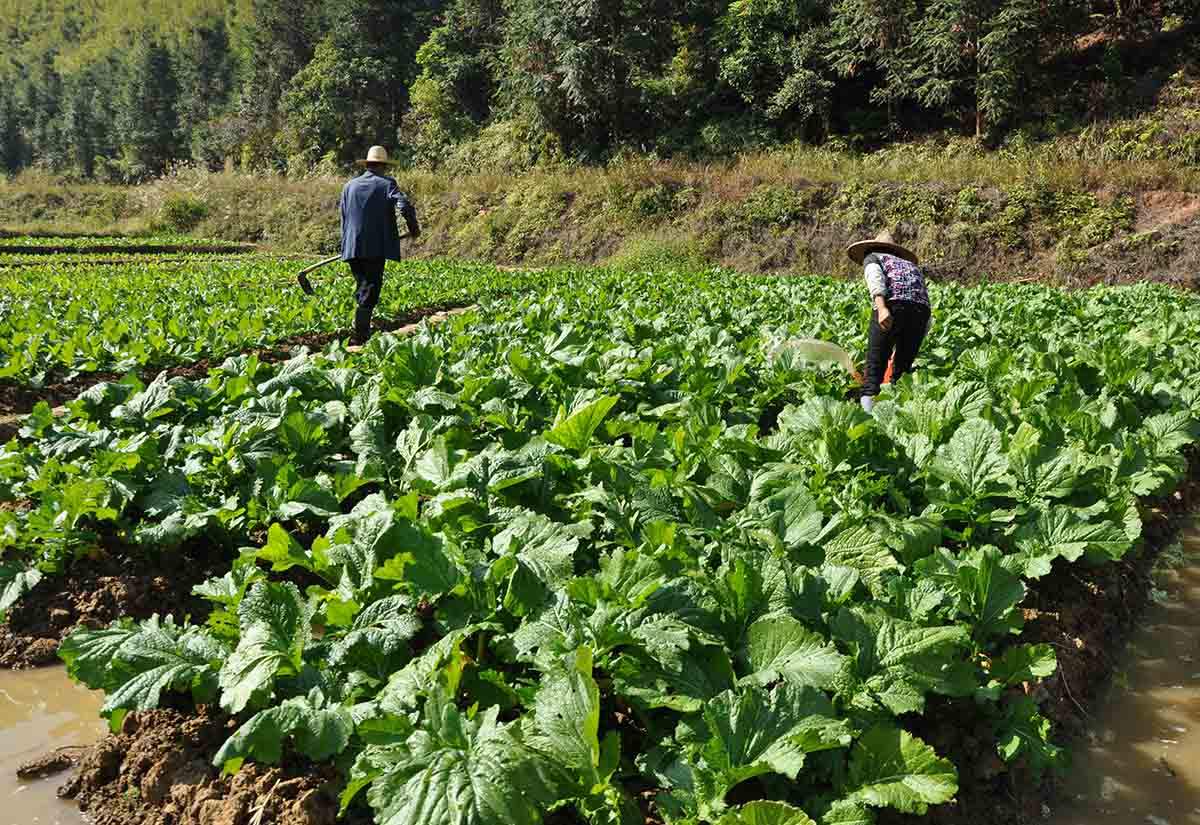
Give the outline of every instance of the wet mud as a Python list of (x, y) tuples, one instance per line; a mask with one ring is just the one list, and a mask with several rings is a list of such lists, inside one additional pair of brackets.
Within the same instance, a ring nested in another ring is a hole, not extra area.
[(1060, 803), (1056, 806), (1049, 825), (1084, 825), (1132, 822), (1177, 825), (1200, 825), (1200, 529), (1194, 528), (1182, 539), (1183, 565), (1163, 572), (1156, 581), (1158, 597), (1121, 656), (1122, 661), (1074, 750), (1072, 766), (1061, 782)]
[(0, 790), (0, 825), (54, 825), (81, 825), (85, 820), (75, 804), (58, 798), (55, 791), (61, 780), (56, 774), (75, 765), (87, 747), (104, 735), (107, 726), (98, 716), (103, 696), (71, 683), (62, 667), (28, 671), (0, 671)]

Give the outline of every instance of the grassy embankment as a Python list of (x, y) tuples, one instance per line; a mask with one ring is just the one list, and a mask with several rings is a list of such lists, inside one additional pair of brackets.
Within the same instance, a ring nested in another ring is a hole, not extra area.
[[(1071, 283), (1151, 278), (1189, 285), (1200, 268), (1200, 69), (1192, 63), (1175, 72), (1156, 94), (1154, 107), (1130, 118), (1099, 123), (1039, 143), (1014, 142), (990, 152), (969, 141), (923, 141), (863, 154), (835, 148), (793, 147), (716, 164), (630, 160), (603, 168), (548, 167), (517, 174), (487, 173), (455, 177), (428, 171), (400, 171), (398, 176), (417, 204), (427, 233), (408, 249), (417, 257), (444, 256), (526, 265), (567, 262), (696, 266), (714, 262), (748, 271), (846, 272), (842, 248), (849, 241), (887, 226), (920, 254), (938, 275), (970, 279), (1036, 278)], [(336, 245), (338, 177), (297, 180), (238, 174), (211, 174), (188, 170), (139, 187), (73, 184), (31, 174), (0, 185), (0, 226), (10, 231), (99, 232), (187, 231), (203, 237), (256, 242), (280, 251), (326, 252)]]

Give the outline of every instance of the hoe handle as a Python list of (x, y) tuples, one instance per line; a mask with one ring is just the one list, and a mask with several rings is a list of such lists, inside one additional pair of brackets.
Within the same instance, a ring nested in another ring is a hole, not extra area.
[(298, 275), (303, 276), (335, 261), (340, 260), (341, 255), (339, 254), (324, 259), (301, 270)]

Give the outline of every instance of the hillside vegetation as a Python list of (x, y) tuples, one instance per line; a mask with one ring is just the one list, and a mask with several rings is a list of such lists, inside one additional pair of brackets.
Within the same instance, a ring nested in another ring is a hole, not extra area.
[[(155, 176), (178, 161), (253, 171), (335, 171), (375, 142), (390, 145), (406, 162), (459, 173), (519, 171), (536, 164), (578, 161), (597, 163), (631, 155), (699, 159), (726, 157), (792, 143), (872, 149), (909, 135), (970, 134), (989, 144), (1052, 140), (1103, 120), (1134, 115), (1157, 106), (1160, 91), (1188, 56), (1198, 0), (1111, 4), (1105, 0), (845, 0), (791, 3), (778, 0), (626, 0), (622, 3), (570, 0), (188, 0), (0, 0), (0, 167), (13, 172), (33, 166), (78, 176), (130, 182)], [(1181, 161), (1196, 162), (1198, 143), (1177, 147)]]

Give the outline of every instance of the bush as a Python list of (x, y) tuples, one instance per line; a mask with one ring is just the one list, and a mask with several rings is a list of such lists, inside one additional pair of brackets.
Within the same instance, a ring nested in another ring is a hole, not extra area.
[(189, 232), (197, 226), (208, 216), (209, 210), (205, 203), (192, 195), (182, 194), (171, 194), (163, 203), (159, 213), (159, 220), (166, 228), (179, 232)]
[(605, 263), (618, 269), (630, 271), (667, 271), (692, 272), (701, 270), (710, 265), (696, 240), (662, 233), (637, 236), (627, 239), (616, 253)]

